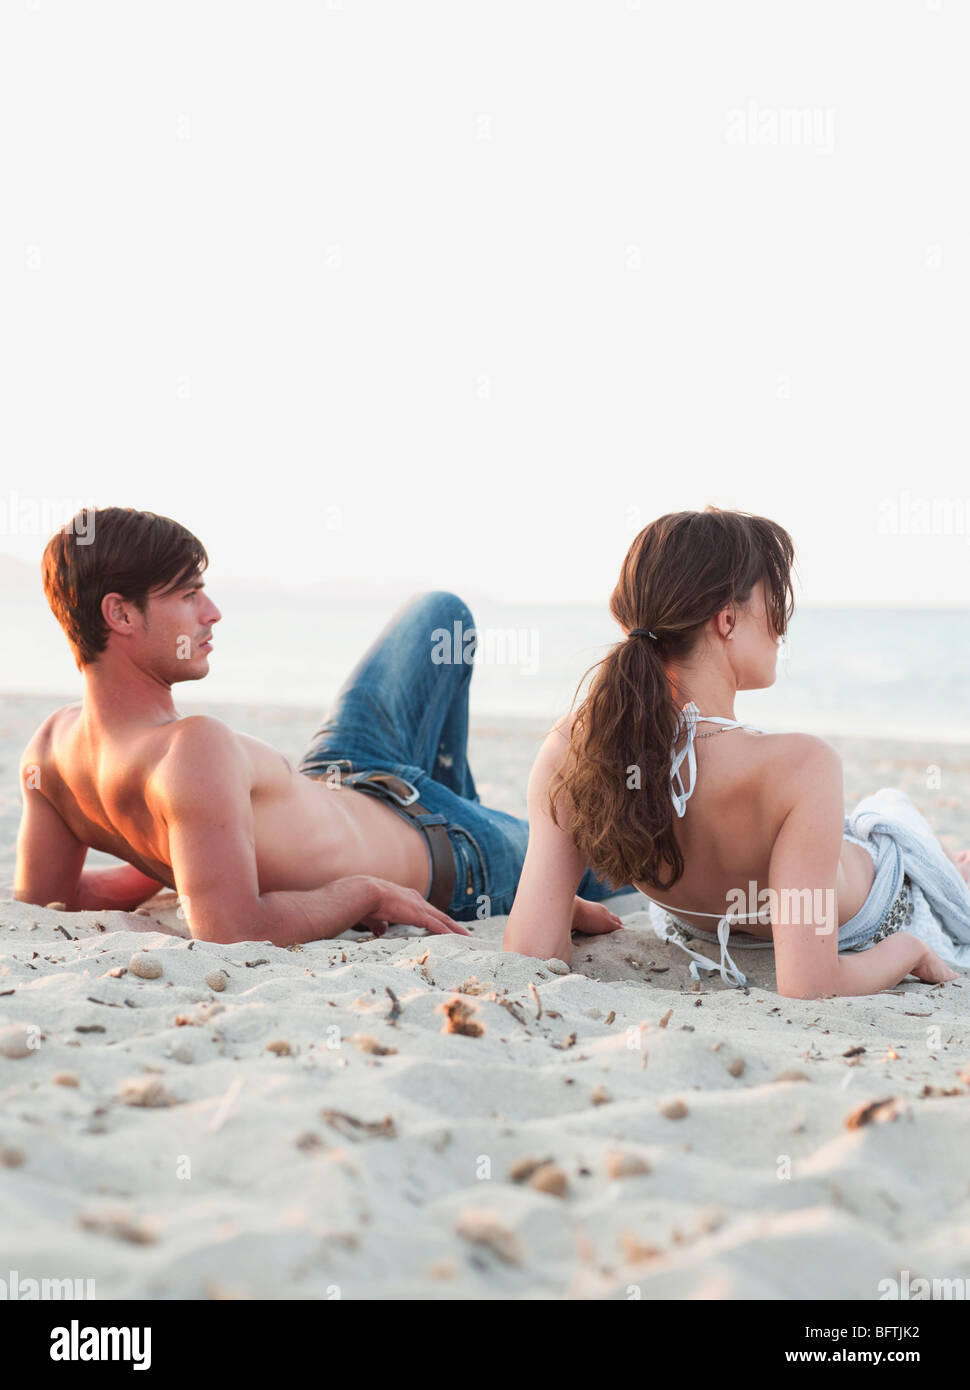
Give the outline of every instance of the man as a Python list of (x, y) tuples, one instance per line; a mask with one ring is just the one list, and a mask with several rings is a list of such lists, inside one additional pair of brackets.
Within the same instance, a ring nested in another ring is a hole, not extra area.
[[(69, 909), (132, 909), (166, 886), (175, 889), (194, 937), (218, 942), (265, 941), (284, 946), (330, 937), (359, 925), (381, 935), (391, 921), (469, 936), (460, 922), (509, 911), (524, 858), (529, 824), (481, 805), (466, 759), (471, 642), (441, 661), (441, 633), (472, 629), (472, 615), (457, 596), (440, 590), (417, 596), (393, 618), (353, 671), (296, 769), (267, 744), (208, 716), (179, 717), (172, 700), (173, 683), (205, 678), (220, 612), (203, 586), (209, 556), (197, 538), (172, 519), (128, 508), (90, 511), (82, 528), (73, 521), (50, 538), (42, 562), (44, 592), (72, 647), (84, 686), (82, 702), (56, 710), (33, 735), (20, 761), (24, 809), (17, 844), (15, 897), (30, 903), (64, 902)], [(587, 872), (576, 900), (573, 925), (584, 932), (613, 930), (621, 921), (596, 901), (612, 890)], [(88, 846), (127, 861), (114, 869), (84, 869)]]

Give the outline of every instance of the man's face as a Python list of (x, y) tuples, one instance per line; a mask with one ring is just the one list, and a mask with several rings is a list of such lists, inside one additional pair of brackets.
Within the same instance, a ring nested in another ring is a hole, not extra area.
[(208, 657), (214, 624), (221, 619), (221, 613), (206, 593), (202, 576), (197, 574), (181, 582), (179, 586), (163, 594), (151, 593), (148, 598), (141, 648), (143, 654), (160, 676), (170, 682), (202, 679), (209, 671)]

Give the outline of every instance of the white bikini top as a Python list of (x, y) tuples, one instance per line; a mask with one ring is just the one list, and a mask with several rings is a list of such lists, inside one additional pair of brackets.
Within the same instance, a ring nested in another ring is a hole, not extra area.
[[(675, 736), (671, 754), (671, 766), (670, 777), (673, 806), (678, 817), (684, 817), (687, 801), (693, 792), (696, 782), (696, 754), (694, 744), (697, 722), (711, 722), (731, 728), (737, 727), (759, 732), (765, 732), (754, 726), (716, 716), (701, 716), (695, 702), (689, 701), (680, 712), (677, 732)], [(686, 727), (687, 739), (684, 747), (678, 754), (674, 751), (678, 738)], [(680, 769), (686, 757), (688, 766), (689, 786), (685, 788)]]
[[(689, 701), (681, 711), (671, 753), (670, 783), (673, 806), (677, 816), (682, 818), (686, 810), (686, 805), (696, 785), (697, 766), (694, 742), (697, 722), (711, 722), (730, 728), (740, 727), (757, 732), (765, 732), (758, 727), (715, 716), (701, 716), (695, 702)], [(690, 973), (694, 980), (698, 979), (698, 965), (707, 970), (719, 970), (725, 983), (742, 988), (746, 983), (745, 977), (732, 960), (727, 950), (727, 940), (732, 922), (737, 922), (740, 917), (732, 913), (721, 914), (701, 912), (691, 914), (719, 918), (716, 936), (705, 933), (698, 933), (708, 939), (717, 941), (721, 948), (721, 959), (719, 965), (706, 957), (690, 950), (678, 937), (683, 934), (672, 927), (658, 934), (684, 949), (687, 954), (693, 957)], [(653, 898), (648, 898), (674, 917), (675, 924), (678, 920), (673, 909)], [(687, 736), (684, 748), (675, 753), (676, 744), (685, 728)], [(689, 783), (686, 787), (680, 770), (686, 758)], [(740, 915), (757, 917), (758, 913)], [(758, 944), (772, 945), (759, 940)], [(679, 912), (688, 911), (680, 907)]]

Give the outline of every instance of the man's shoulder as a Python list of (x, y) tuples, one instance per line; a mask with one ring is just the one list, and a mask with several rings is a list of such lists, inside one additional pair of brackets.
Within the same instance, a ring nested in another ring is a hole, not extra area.
[(146, 797), (172, 798), (202, 797), (229, 783), (235, 783), (241, 786), (251, 781), (251, 772), (245, 750), (239, 738), (229, 725), (215, 717), (207, 715), (190, 715), (175, 720), (167, 728), (168, 736), (164, 750), (158, 758), (146, 782)]
[(235, 740), (236, 736), (231, 727), (222, 720), (210, 715), (186, 715), (174, 720), (169, 727), (173, 736), (180, 741), (198, 742)]
[(29, 766), (44, 766), (52, 756), (53, 739), (57, 731), (67, 719), (76, 717), (82, 706), (78, 703), (62, 706), (50, 713), (37, 727), (22, 750), (20, 762), (22, 769)]
[(236, 733), (223, 721), (211, 715), (191, 715), (181, 717), (164, 727), (166, 737), (163, 751), (156, 764), (156, 770), (170, 771), (175, 767), (191, 766), (194, 760), (202, 760), (198, 766), (203, 767), (212, 759), (243, 758), (243, 751)]

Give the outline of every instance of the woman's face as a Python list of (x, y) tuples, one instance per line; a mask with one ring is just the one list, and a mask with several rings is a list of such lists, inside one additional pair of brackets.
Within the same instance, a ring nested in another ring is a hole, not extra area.
[(763, 581), (758, 581), (753, 590), (749, 602), (745, 607), (736, 609), (736, 619), (730, 644), (730, 657), (738, 682), (738, 689), (757, 689), (767, 687), (775, 683), (780, 640), (774, 632), (767, 609)]

